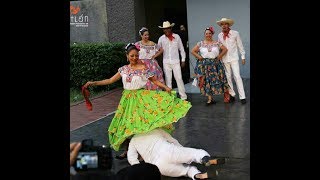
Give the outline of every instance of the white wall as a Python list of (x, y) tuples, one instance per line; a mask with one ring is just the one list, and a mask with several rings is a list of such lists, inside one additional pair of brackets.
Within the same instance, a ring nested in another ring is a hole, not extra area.
[[(217, 36), (221, 29), (215, 22), (219, 20), (223, 17), (231, 18), (235, 22), (231, 29), (237, 30), (240, 34), (246, 53), (246, 64), (241, 66), (241, 61), (239, 61), (240, 65), (240, 73), (243, 78), (250, 78), (250, 0), (186, 0), (187, 4), (188, 31), (189, 39), (189, 49), (191, 53), (191, 50), (197, 42), (202, 40), (205, 27), (209, 26), (213, 26), (215, 30), (214, 39), (217, 40)], [(192, 76), (194, 73), (193, 67), (196, 62), (195, 58), (190, 52), (190, 63), (193, 63), (190, 67), (190, 75)]]

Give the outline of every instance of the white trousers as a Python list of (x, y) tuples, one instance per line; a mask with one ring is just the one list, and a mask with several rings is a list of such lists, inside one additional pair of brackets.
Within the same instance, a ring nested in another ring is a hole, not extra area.
[(200, 149), (190, 148), (179, 146), (173, 144), (167, 145), (170, 143), (163, 143), (161, 147), (159, 147), (159, 156), (160, 156), (158, 160), (155, 164), (159, 169), (162, 175), (173, 177), (187, 176), (193, 179), (196, 174), (201, 173), (195, 166), (188, 165), (192, 163), (192, 162), (201, 163), (201, 159), (205, 156), (211, 156), (204, 150)]
[(236, 94), (233, 87), (232, 78), (232, 73), (236, 84), (239, 95), (239, 100), (244, 99), (246, 98), (244, 90), (243, 83), (241, 76), (240, 77), (239, 61), (233, 61), (231, 62), (223, 63), (224, 65), (226, 75), (228, 83), (230, 87), (229, 91), (230, 95), (234, 97)]
[(180, 98), (184, 100), (188, 98), (187, 97), (185, 90), (184, 83), (182, 78), (182, 74), (181, 70), (180, 63), (174, 64), (170, 64), (164, 63), (163, 66), (164, 73), (165, 77), (166, 85), (170, 88), (172, 88), (172, 72), (173, 70), (174, 77), (177, 83), (179, 95), (180, 95)]

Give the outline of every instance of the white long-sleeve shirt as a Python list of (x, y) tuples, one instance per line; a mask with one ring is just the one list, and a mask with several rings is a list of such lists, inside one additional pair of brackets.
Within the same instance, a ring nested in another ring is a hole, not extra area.
[(239, 59), (238, 48), (241, 55), (241, 59), (245, 59), (245, 51), (243, 46), (242, 41), (238, 32), (234, 30), (230, 30), (228, 36), (225, 41), (223, 38), (223, 32), (219, 33), (218, 37), (218, 41), (222, 43), (228, 50), (226, 54), (222, 59), (224, 63), (235, 61), (238, 61)]
[(170, 39), (164, 35), (161, 36), (158, 41), (158, 46), (163, 49), (163, 63), (171, 64), (175, 64), (180, 63), (179, 55), (179, 51), (180, 51), (181, 57), (181, 61), (184, 62), (185, 62), (186, 54), (180, 36), (177, 34), (174, 33), (172, 34), (174, 38), (172, 41), (168, 40)]
[(134, 135), (130, 141), (127, 156), (128, 162), (132, 165), (137, 164), (139, 163), (138, 156), (138, 151), (146, 163), (156, 164), (161, 157), (164, 153), (168, 153), (167, 151), (171, 145), (176, 145), (182, 147), (182, 145), (175, 139), (169, 134), (163, 130), (158, 128), (147, 133)]
[(141, 155), (145, 162), (156, 165), (159, 169), (162, 175), (172, 177), (187, 176), (193, 179), (196, 174), (201, 172), (194, 166), (189, 165), (193, 162), (201, 163), (204, 156), (211, 156), (205, 150), (192, 148), (184, 147), (175, 139), (168, 133), (163, 130), (159, 128), (144, 134), (140, 134), (134, 135), (129, 144), (127, 156), (128, 160), (131, 165), (138, 164), (138, 153)]

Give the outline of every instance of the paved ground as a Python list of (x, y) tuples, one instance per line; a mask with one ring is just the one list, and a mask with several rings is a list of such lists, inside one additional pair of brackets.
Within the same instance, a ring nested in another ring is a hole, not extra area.
[(73, 130), (80, 127), (97, 120), (105, 117), (109, 114), (115, 111), (117, 107), (121, 97), (123, 89), (122, 88), (118, 88), (113, 90), (112, 90), (98, 97), (90, 99), (93, 105), (93, 108), (91, 112), (87, 110), (84, 102), (79, 103), (71, 105), (70, 110), (70, 130)]
[[(210, 167), (208, 171), (211, 174), (215, 169), (219, 169), (220, 174), (218, 179), (239, 180), (250, 180), (250, 83), (249, 79), (244, 79), (244, 85), (247, 97), (247, 104), (243, 105), (238, 101), (238, 96), (236, 103), (228, 104), (223, 103), (222, 96), (215, 96), (217, 104), (209, 106), (205, 106), (206, 98), (200, 95), (198, 89), (186, 83), (186, 87), (189, 101), (192, 103), (192, 107), (185, 117), (178, 121), (175, 125), (176, 129), (172, 135), (184, 146), (204, 149), (212, 155), (228, 156), (230, 158), (225, 165), (217, 167)], [(85, 105), (82, 103), (71, 107), (71, 122), (70, 141), (81, 141), (82, 139), (93, 138), (95, 145), (108, 145), (107, 129), (114, 115), (113, 111), (115, 110), (120, 98), (122, 90), (119, 89), (93, 100), (92, 99), (94, 111), (90, 112), (85, 109)], [(124, 167), (129, 165), (126, 160), (120, 160), (115, 159), (110, 173), (115, 173)], [(178, 178), (164, 177), (163, 175), (162, 180), (185, 179), (189, 179), (184, 177)], [(113, 152), (113, 156), (122, 152)], [(81, 119), (81, 123), (73, 123)], [(106, 111), (98, 112), (99, 109)], [(111, 113), (108, 117), (105, 115)], [(102, 106), (110, 106), (107, 108)], [(201, 169), (201, 166), (196, 165)]]

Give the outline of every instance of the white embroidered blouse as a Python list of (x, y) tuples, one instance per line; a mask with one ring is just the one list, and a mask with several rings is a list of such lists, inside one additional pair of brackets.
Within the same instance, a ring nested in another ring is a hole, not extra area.
[(143, 45), (140, 40), (139, 42), (136, 43), (136, 45), (140, 48), (139, 55), (139, 59), (151, 59), (153, 55), (157, 54), (156, 53), (159, 49), (157, 44), (153, 45)]
[(222, 44), (218, 42), (211, 44), (206, 44), (202, 41), (200, 42), (198, 42), (197, 45), (199, 47), (200, 55), (204, 58), (212, 58), (212, 59), (216, 58), (219, 54), (220, 47)]
[(138, 70), (134, 70), (129, 67), (129, 65), (126, 65), (119, 68), (118, 71), (122, 77), (123, 87), (124, 89), (129, 90), (135, 90), (145, 88), (145, 86), (147, 82), (150, 77), (154, 76), (154, 72), (153, 74), (149, 69)]

